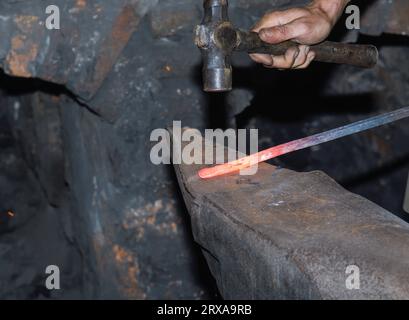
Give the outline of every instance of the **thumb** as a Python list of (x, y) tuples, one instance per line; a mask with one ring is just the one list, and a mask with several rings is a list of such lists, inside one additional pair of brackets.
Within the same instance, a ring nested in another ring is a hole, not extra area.
[(294, 39), (302, 33), (303, 27), (298, 23), (290, 23), (283, 25), (276, 26), (269, 28), (265, 28), (259, 31), (259, 35), (262, 40), (268, 43), (275, 44)]

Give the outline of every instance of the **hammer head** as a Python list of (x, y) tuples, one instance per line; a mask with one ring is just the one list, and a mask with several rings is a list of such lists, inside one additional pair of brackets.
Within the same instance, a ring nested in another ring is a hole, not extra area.
[(237, 34), (230, 23), (228, 15), (228, 0), (204, 0), (204, 18), (201, 25), (196, 27), (196, 35), (195, 40), (196, 44), (201, 50), (203, 58), (203, 81), (204, 91), (209, 92), (223, 92), (232, 90), (232, 75), (231, 56), (237, 41)]

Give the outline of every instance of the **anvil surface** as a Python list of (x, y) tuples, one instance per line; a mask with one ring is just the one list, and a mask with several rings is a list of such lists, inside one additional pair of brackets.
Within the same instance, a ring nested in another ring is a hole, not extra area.
[[(409, 225), (389, 212), (364, 198), (347, 191), (323, 172), (300, 173), (262, 163), (256, 175), (249, 177), (233, 175), (203, 181), (196, 175), (202, 165), (182, 165), (174, 165), (181, 189), (190, 214), (195, 241), (201, 246), (212, 273), (216, 279), (220, 292), (225, 299), (409, 299), (409, 275), (407, 271), (409, 264)], [(347, 270), (351, 266), (359, 267), (359, 289), (350, 289)]]

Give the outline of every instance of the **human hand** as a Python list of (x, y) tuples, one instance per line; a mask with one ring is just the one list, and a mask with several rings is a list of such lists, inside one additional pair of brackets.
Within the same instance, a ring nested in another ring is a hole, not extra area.
[(290, 40), (300, 44), (287, 50), (285, 54), (281, 56), (274, 56), (263, 54), (250, 54), (251, 58), (256, 62), (263, 64), (266, 68), (291, 69), (303, 69), (308, 67), (315, 57), (315, 53), (310, 49), (309, 45), (317, 44), (326, 39), (342, 12), (349, 0), (315, 0), (309, 5), (303, 8), (294, 8), (283, 11), (274, 11), (267, 14), (256, 24), (252, 31), (259, 33), (260, 38), (264, 41), (271, 44), (276, 44)]

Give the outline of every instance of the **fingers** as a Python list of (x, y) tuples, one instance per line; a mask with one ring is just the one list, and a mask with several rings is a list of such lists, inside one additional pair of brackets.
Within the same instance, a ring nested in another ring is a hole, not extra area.
[(271, 68), (286, 69), (290, 69), (292, 68), (300, 53), (300, 51), (298, 47), (295, 47), (288, 49), (286, 53), (282, 56), (273, 56), (272, 58), (273, 62), (272, 64), (268, 66), (267, 65), (265, 66)]
[(287, 24), (292, 21), (300, 17), (305, 14), (305, 10), (298, 8), (288, 9), (290, 10), (280, 11), (274, 11), (267, 14), (253, 27), (252, 32), (258, 32), (263, 29)]
[[(255, 54), (251, 55), (252, 59), (268, 68), (289, 69), (303, 69), (309, 66), (315, 57), (313, 53), (310, 54), (310, 47), (306, 45), (301, 45), (294, 48), (290, 48), (284, 55), (280, 56), (259, 55)], [(290, 40), (296, 41), (302, 38), (304, 34), (309, 34), (310, 29), (308, 24), (299, 19), (296, 19), (286, 24), (273, 26), (271, 27), (259, 29), (259, 35), (262, 40), (268, 43), (275, 44)], [(282, 16), (281, 19), (277, 16), (276, 17), (275, 22), (279, 21), (283, 22), (288, 18), (292, 18), (295, 16)], [(261, 25), (267, 25), (262, 20)], [(276, 14), (282, 15), (282, 11)], [(270, 14), (270, 17), (276, 15)]]
[(296, 39), (299, 36), (307, 32), (308, 32), (306, 26), (302, 23), (296, 22), (262, 29), (259, 31), (259, 35), (262, 40), (268, 43), (275, 44), (290, 40)]
[(252, 59), (257, 63), (263, 64), (263, 65), (267, 66), (271, 66), (273, 63), (273, 58), (271, 55), (261, 54), (250, 54), (251, 59)]
[(314, 53), (310, 51), (310, 47), (305, 45), (301, 45), (299, 46), (288, 49), (285, 55), (279, 56), (274, 56), (258, 54), (254, 54), (250, 55), (255, 62), (263, 64), (266, 68), (291, 69), (302, 69), (308, 67), (315, 57)]
[(307, 56), (307, 58), (304, 64), (301, 65), (295, 68), (296, 69), (304, 69), (308, 67), (312, 62), (315, 58), (315, 53), (313, 52), (309, 52)]
[(293, 64), (291, 68), (295, 69), (305, 64), (307, 60), (308, 55), (310, 50), (310, 47), (305, 45), (301, 45), (297, 48), (299, 49), (299, 53)]
[(332, 24), (328, 17), (319, 10), (312, 6), (308, 6), (303, 8), (296, 8), (288, 10), (271, 12), (267, 14), (258, 22), (252, 31), (258, 32), (261, 39), (265, 42), (272, 44), (278, 44), (290, 40), (299, 44), (298, 47), (290, 48), (284, 55), (278, 56), (271, 56), (263, 54), (252, 54), (251, 58), (255, 61), (269, 68), (288, 69), (303, 69), (308, 67), (315, 58), (315, 53), (311, 51), (309, 46), (321, 42), (327, 37), (331, 30)]

